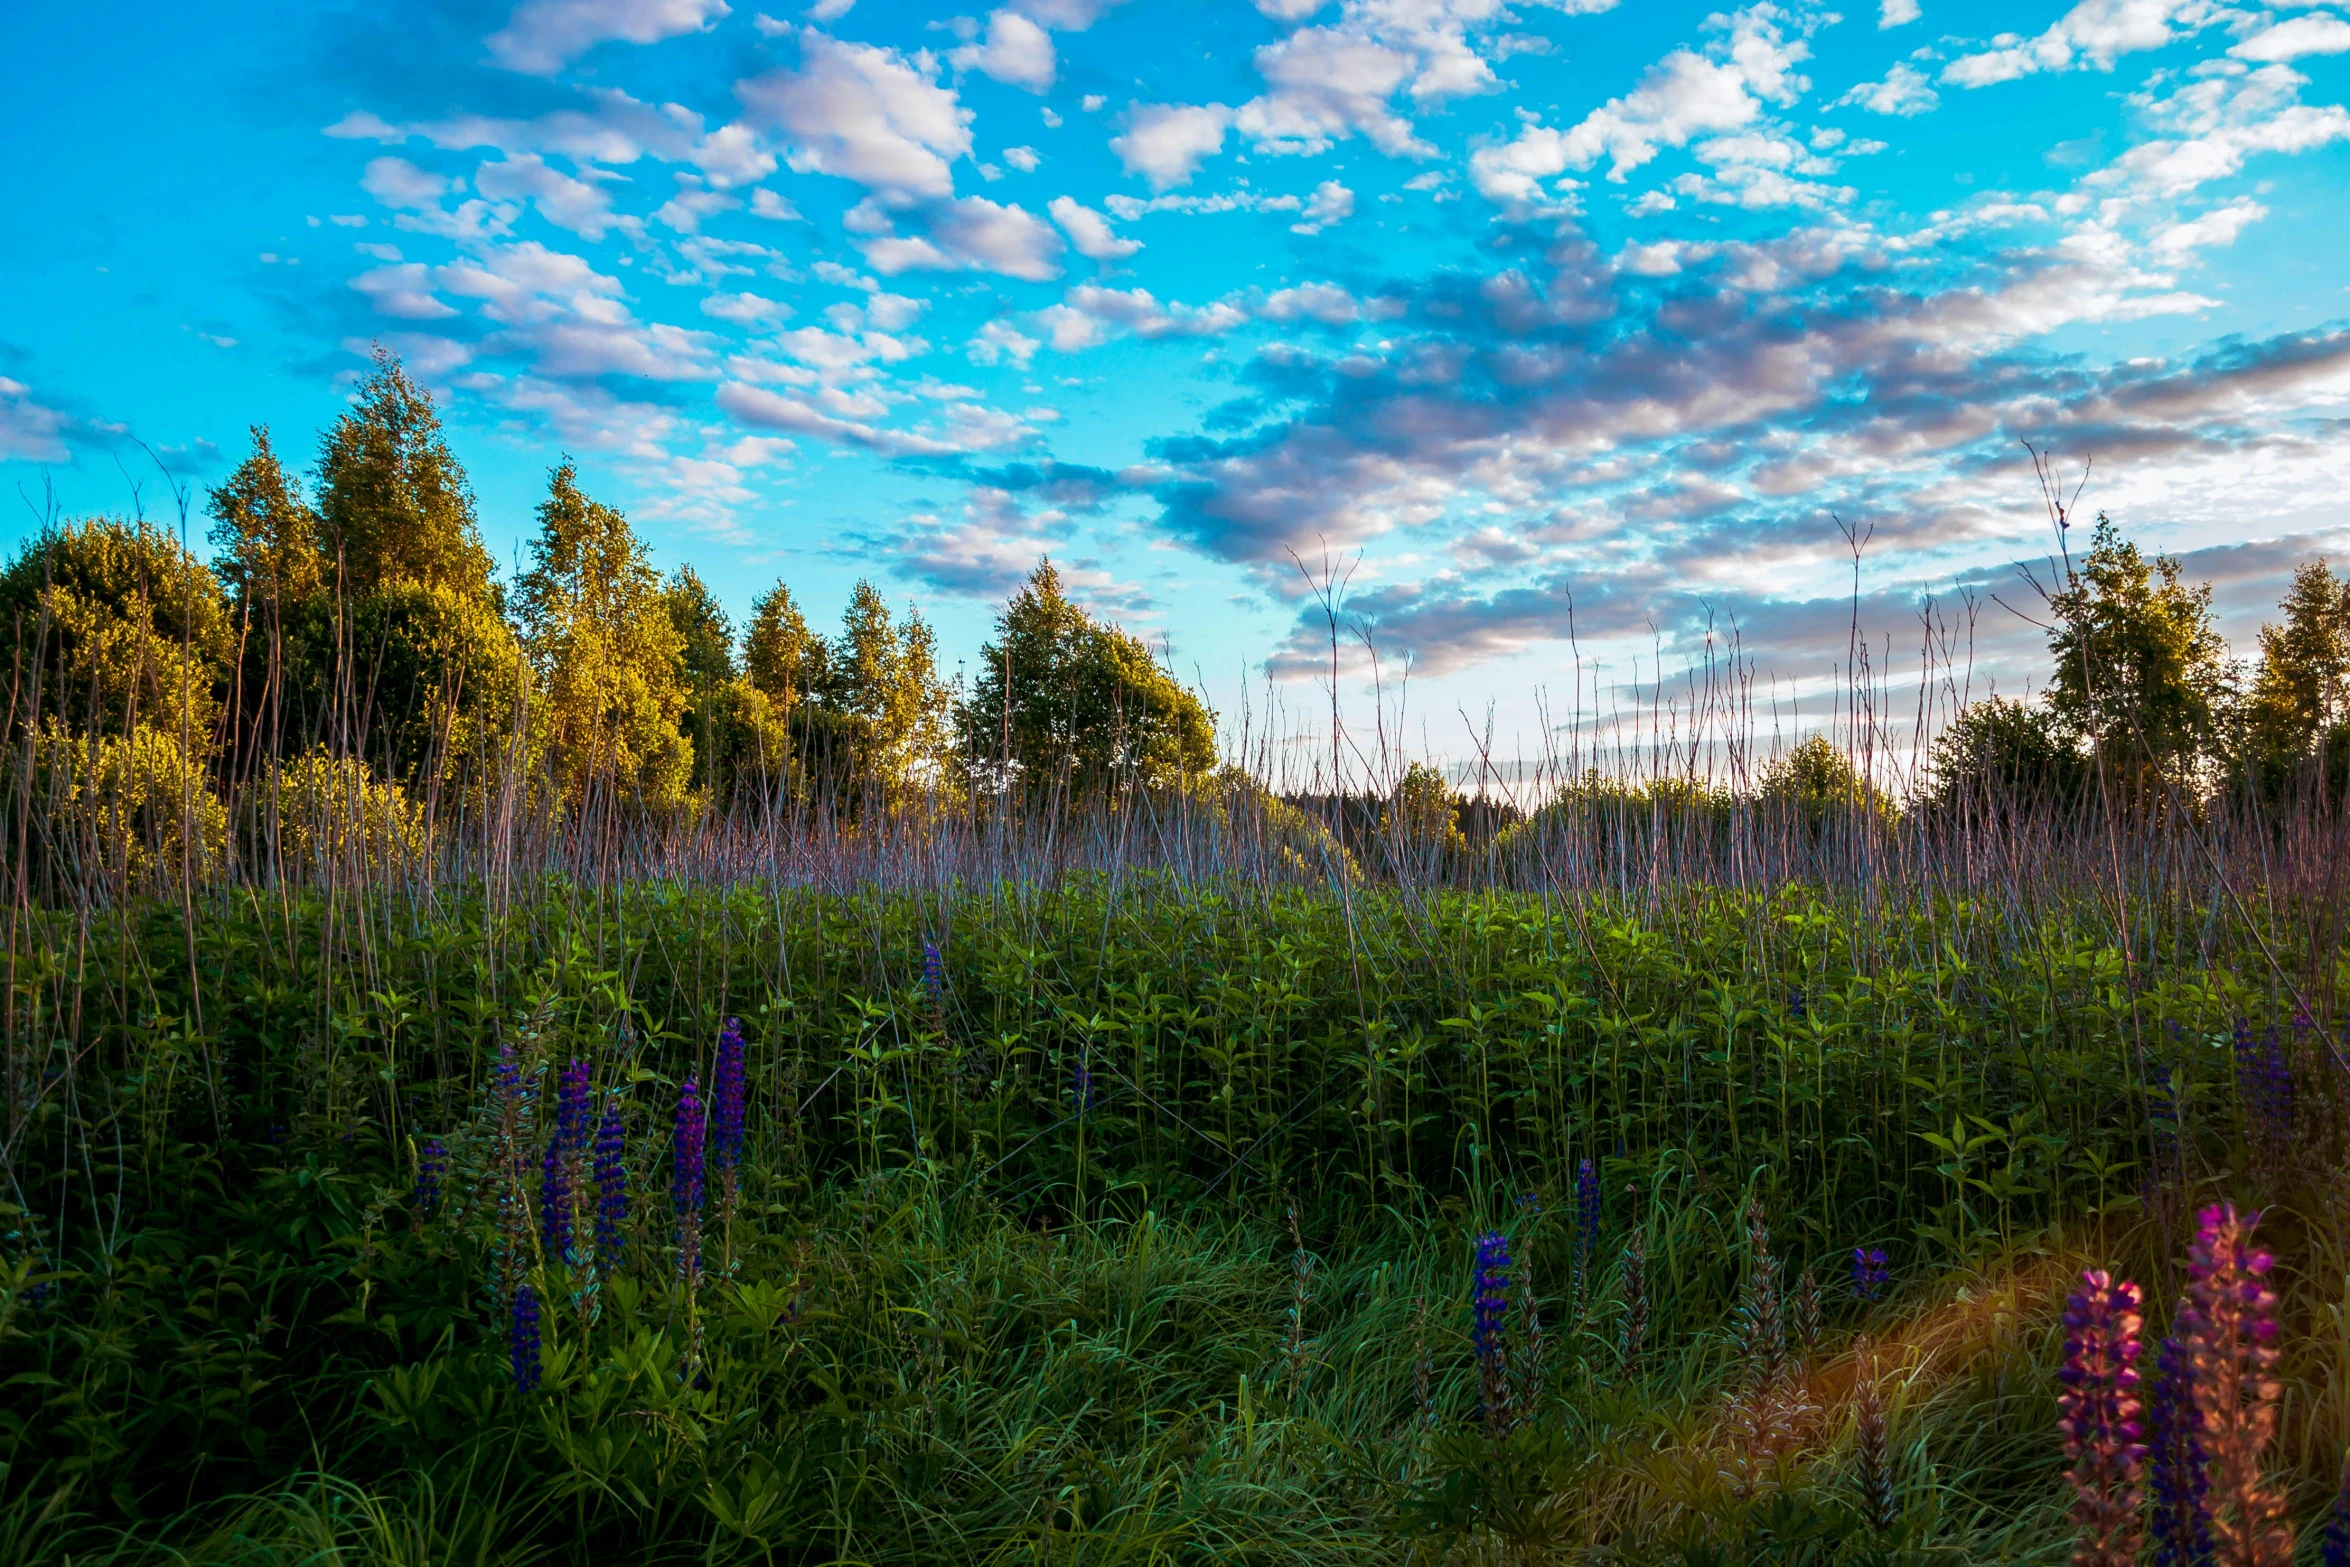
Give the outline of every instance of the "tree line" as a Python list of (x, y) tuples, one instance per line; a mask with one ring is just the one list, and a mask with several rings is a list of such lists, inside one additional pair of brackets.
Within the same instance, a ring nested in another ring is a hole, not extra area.
[[(152, 859), (188, 832), (210, 842), (228, 831), (228, 801), (265, 782), (271, 801), (359, 800), (379, 833), (414, 835), (446, 809), (476, 809), (520, 780), (523, 807), (690, 813), (756, 799), (820, 800), (835, 814), (957, 794), (1024, 802), (1098, 800), (1203, 783), (1217, 766), (1213, 715), (1131, 635), (1072, 602), (1048, 559), (1000, 607), (969, 684), (945, 682), (931, 625), (860, 580), (833, 635), (818, 632), (782, 581), (758, 596), (738, 629), (690, 565), (662, 576), (620, 510), (587, 494), (569, 459), (551, 469), (524, 570), (501, 582), (480, 536), (474, 496), (429, 395), (383, 350), (300, 475), (256, 427), (250, 453), (205, 497), (209, 562), (163, 528), (104, 517), (45, 527), (0, 572), (0, 609), (15, 629), (8, 770), (18, 831), (40, 818), (80, 821), (85, 842)], [(2050, 664), (2039, 696), (1975, 701), (1942, 730), (1900, 806), (1854, 757), (1817, 736), (1769, 762), (1742, 792), (1802, 810), (2112, 805), (2143, 815), (2196, 811), (2221, 794), (2275, 804), (2314, 781), (2332, 798), (2350, 781), (2350, 587), (2320, 559), (2301, 566), (2248, 666), (2232, 661), (2212, 619), (2212, 594), (2171, 557), (2143, 552), (2101, 514), (2084, 557), (2066, 560), (2048, 597)], [(1511, 825), (1515, 809), (1477, 812), (1437, 769), (1420, 764), (1362, 804), (1362, 830), (1461, 850)], [(1622, 798), (1695, 809), (1729, 800), (1714, 781), (1665, 777), (1638, 784), (1591, 774), (1558, 793), (1557, 808)]]
[(104, 517), (45, 527), (0, 572), (0, 608), (15, 630), (14, 725), (34, 762), (16, 781), (100, 812), (153, 811), (175, 797), (203, 818), (219, 791), (255, 779), (345, 777), (428, 809), (524, 777), (540, 805), (603, 802), (655, 813), (824, 791), (834, 808), (948, 788), (1093, 797), (1186, 783), (1215, 765), (1212, 716), (1132, 635), (1076, 605), (1049, 559), (1003, 604), (969, 690), (952, 690), (941, 675), (934, 631), (914, 608), (898, 613), (868, 580), (855, 585), (836, 635), (820, 634), (782, 581), (767, 589), (739, 631), (690, 565), (661, 576), (621, 510), (588, 495), (568, 458), (550, 472), (524, 570), (502, 583), (481, 540), (474, 496), (432, 401), (390, 352), (379, 350), (350, 407), (322, 437), (305, 484), (258, 426), (248, 455), (207, 495), (209, 563), (162, 527)]

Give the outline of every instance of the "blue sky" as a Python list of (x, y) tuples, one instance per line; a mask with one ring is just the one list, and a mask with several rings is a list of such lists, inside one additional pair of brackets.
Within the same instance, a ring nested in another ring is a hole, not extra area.
[(1818, 717), (1854, 611), (1842, 524), (1869, 531), (1859, 611), (1883, 664), (1914, 672), (1927, 597), (2003, 690), (2033, 677), (2038, 639), (2014, 564), (2048, 552), (2024, 440), (2094, 465), (2085, 498), (2215, 583), (2230, 635), (2246, 640), (2296, 559), (2346, 546), (2350, 392), (2350, 26), (2337, 7), (2163, 0), (1708, 8), (1582, 0), (1017, 0), (993, 10), (836, 0), (761, 9), (743, 0), (424, 0), (400, 6), (95, 7), (30, 0), (6, 24), (24, 72), (0, 115), (0, 472), (17, 539), (52, 495), (65, 514), (173, 508), (141, 440), (199, 490), (241, 455), (252, 422), (306, 457), (378, 339), (440, 393), (494, 553), (511, 563), (559, 453), (633, 517), (663, 566), (692, 561), (736, 612), (779, 576), (827, 623), (860, 575), (924, 607), (953, 659), (977, 648), (993, 605), (1048, 550), (1089, 603), (1158, 643), (1234, 717), (1246, 691), (1309, 711), (1328, 633), (1296, 561), (1347, 572), (1346, 700), (1361, 704), (1371, 647), (1412, 747), (1458, 757), (1491, 708), (1503, 751), (1541, 749), (1585, 683), (1675, 668), (1734, 627), (1763, 687)]

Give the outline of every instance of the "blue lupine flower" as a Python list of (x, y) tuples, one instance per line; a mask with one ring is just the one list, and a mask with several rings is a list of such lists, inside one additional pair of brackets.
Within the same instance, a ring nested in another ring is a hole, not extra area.
[(928, 1000), (935, 1006), (943, 999), (946, 987), (946, 978), (942, 952), (934, 941), (925, 938), (923, 949), (922, 984)]
[(1577, 1243), (1579, 1255), (1587, 1261), (1596, 1245), (1602, 1222), (1602, 1194), (1599, 1177), (1593, 1161), (1587, 1158), (1579, 1162), (1576, 1181), (1578, 1233)]
[(1094, 1092), (1094, 1080), (1086, 1061), (1081, 1055), (1076, 1065), (1072, 1081), (1072, 1092), (1078, 1114), (1082, 1116), (1090, 1110)]
[(510, 1365), (517, 1390), (525, 1395), (533, 1392), (540, 1382), (540, 1311), (534, 1288), (527, 1282), (517, 1288), (512, 1308), (510, 1331)]
[(674, 1162), (673, 1201), (679, 1218), (680, 1270), (689, 1282), (698, 1278), (700, 1222), (704, 1191), (706, 1122), (695, 1079), (689, 1075), (681, 1087), (673, 1138)]
[(1855, 1247), (1851, 1269), (1852, 1284), (1856, 1297), (1865, 1302), (1875, 1302), (1890, 1278), (1888, 1254), (1883, 1249)]
[(2213, 1559), (2207, 1499), (2208, 1476), (2193, 1385), (2192, 1363), (2179, 1337), (2174, 1334), (2160, 1344), (2148, 1413), (2149, 1478), (2152, 1501), (2153, 1567), (2202, 1567)]
[(728, 1018), (723, 1025), (718, 1045), (710, 1117), (710, 1154), (717, 1171), (723, 1200), (732, 1201), (744, 1139), (747, 1086), (744, 1037), (739, 1019)]
[(569, 1062), (558, 1078), (555, 1126), (542, 1160), (540, 1216), (545, 1254), (551, 1260), (573, 1258), (576, 1201), (578, 1194), (578, 1167), (586, 1147), (590, 1113), (587, 1063), (576, 1058)]
[(413, 1201), (420, 1214), (431, 1212), (437, 1205), (440, 1189), (440, 1179), (446, 1169), (446, 1151), (444, 1142), (437, 1137), (426, 1140), (420, 1151)]
[(595, 1246), (598, 1263), (607, 1274), (623, 1261), (621, 1231), (627, 1212), (624, 1127), (617, 1104), (607, 1108), (598, 1127), (593, 1156), (593, 1173), (596, 1189)]
[(1482, 1405), (1490, 1429), (1497, 1438), (1505, 1433), (1508, 1422), (1505, 1339), (1509, 1308), (1511, 1257), (1507, 1237), (1497, 1232), (1489, 1232), (1477, 1238), (1472, 1299), (1472, 1347), (1479, 1365)]
[(2329, 1513), (2321, 1538), (2319, 1559), (2322, 1567), (2350, 1567), (2350, 1456), (2346, 1456), (2336, 1497)]

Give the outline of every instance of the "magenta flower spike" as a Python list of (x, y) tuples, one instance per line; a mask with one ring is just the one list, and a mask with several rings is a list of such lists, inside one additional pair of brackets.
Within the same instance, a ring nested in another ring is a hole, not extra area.
[(2072, 1467), (2068, 1475), (2077, 1497), (2071, 1514), (2076, 1528), (2075, 1567), (2135, 1567), (2141, 1541), (2140, 1480), (2146, 1451), (2139, 1415), (2140, 1290), (2133, 1282), (2115, 1282), (2105, 1270), (2090, 1270), (2070, 1298), (2065, 1316), (2067, 1334), (2059, 1426)]
[(2231, 1204), (2204, 1209), (2189, 1257), (2189, 1278), (2177, 1328), (2190, 1374), (2207, 1470), (2206, 1506), (2216, 1559), (2233, 1567), (2290, 1567), (2294, 1534), (2286, 1519), (2283, 1491), (2263, 1482), (2261, 1456), (2276, 1434), (2281, 1386), (2273, 1371), (2278, 1360), (2276, 1297), (2265, 1281), (2274, 1258), (2250, 1244), (2260, 1214), (2239, 1215)]

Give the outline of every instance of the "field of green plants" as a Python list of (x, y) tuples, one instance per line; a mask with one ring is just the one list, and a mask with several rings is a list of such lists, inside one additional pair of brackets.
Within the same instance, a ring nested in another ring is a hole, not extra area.
[(2283, 889), (2197, 898), (2136, 865), (2122, 899), (1931, 883), (1533, 892), (1110, 871), (899, 889), (639, 878), (303, 891), (249, 887), (14, 913), (7, 948), (7, 1268), (0, 1283), (0, 1557), (13, 1562), (1017, 1561), (2061, 1561), (2073, 1546), (2057, 1410), (2064, 1296), (2088, 1264), (2130, 1273), (2165, 1318), (2200, 1203), (2263, 1205), (2284, 1322), (2281, 1427), (2262, 1463), (2314, 1546), (2350, 1427), (2350, 1210), (2342, 1202), (2343, 1066), (2324, 1027), (2344, 977), (2312, 943), (2330, 915)]

